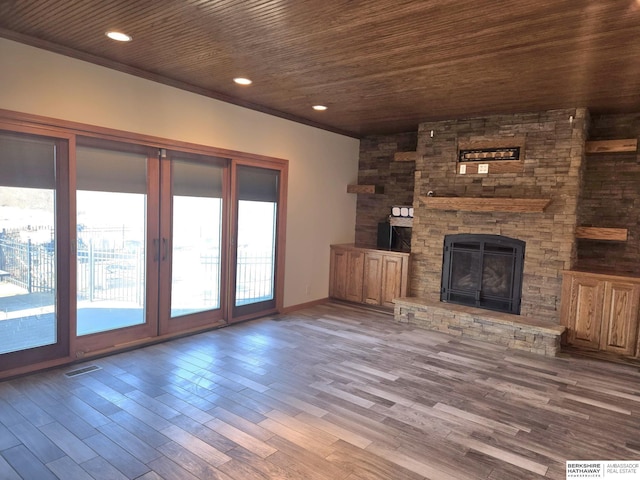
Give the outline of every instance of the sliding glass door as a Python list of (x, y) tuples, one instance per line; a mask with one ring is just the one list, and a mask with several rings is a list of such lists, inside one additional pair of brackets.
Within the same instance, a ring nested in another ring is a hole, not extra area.
[(154, 157), (155, 150), (103, 148), (79, 145), (76, 152), (76, 331), (78, 351), (93, 350), (156, 334), (157, 267), (159, 260), (157, 199), (158, 183), (158, 160)]
[(35, 364), (47, 367), (111, 351), (277, 312), (282, 305), (285, 190), (287, 166), (286, 161), (167, 141), (175, 150), (160, 148), (156, 139), (114, 134), (103, 130), (91, 133), (91, 126), (76, 130), (21, 121), (2, 120), (0, 115), (0, 376), (22, 373)]
[(168, 152), (163, 159), (162, 174), (162, 237), (161, 310), (162, 314), (161, 333), (168, 333), (223, 323), (223, 283), (226, 259), (226, 249), (222, 246), (226, 222), (224, 215), (228, 160), (212, 157), (175, 152)]
[(68, 270), (59, 271), (68, 256), (63, 247), (69, 243), (58, 242), (58, 233), (68, 227), (68, 217), (60, 206), (64, 206), (68, 197), (68, 184), (65, 178), (68, 166), (68, 141), (41, 136), (0, 131), (0, 354), (3, 367), (8, 368), (34, 361), (40, 361), (62, 355), (68, 347), (68, 325), (65, 320), (69, 308), (59, 303), (60, 287), (68, 276)]

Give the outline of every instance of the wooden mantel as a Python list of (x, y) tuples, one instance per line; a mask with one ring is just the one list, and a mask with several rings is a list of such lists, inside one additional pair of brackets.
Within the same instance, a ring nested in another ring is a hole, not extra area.
[(421, 196), (420, 198), (427, 208), (442, 210), (475, 211), (476, 212), (503, 212), (526, 213), (540, 213), (544, 211), (551, 201), (550, 199), (529, 198), (489, 198), (467, 197), (437, 197)]

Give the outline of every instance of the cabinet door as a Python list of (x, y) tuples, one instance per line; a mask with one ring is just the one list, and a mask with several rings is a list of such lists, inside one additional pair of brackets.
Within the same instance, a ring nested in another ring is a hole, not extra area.
[(364, 277), (364, 296), (363, 294), (364, 303), (376, 305), (380, 305), (382, 303), (381, 299), (382, 291), (382, 273), (384, 256), (382, 254), (369, 252), (365, 254)]
[(348, 259), (347, 250), (335, 248), (331, 248), (330, 261), (330, 271), (329, 296), (338, 299), (346, 300), (346, 289), (348, 265)]
[(406, 273), (406, 259), (402, 257), (392, 256), (385, 256), (383, 260), (382, 271), (382, 296), (381, 301), (382, 305), (394, 307), (393, 299), (406, 295), (406, 291), (403, 293), (403, 283)]
[(604, 294), (604, 305), (600, 349), (625, 355), (634, 355), (638, 321), (638, 299), (640, 295), (640, 286), (628, 283), (618, 282), (606, 282)]
[(590, 278), (573, 277), (571, 281), (569, 318), (568, 321), (568, 342), (572, 345), (597, 350), (600, 346), (600, 335), (602, 323), (602, 316), (604, 292), (604, 282), (596, 279)]
[(347, 253), (347, 262), (345, 299), (354, 302), (362, 302), (363, 298), (363, 285), (364, 265), (365, 253), (358, 250), (349, 250)]

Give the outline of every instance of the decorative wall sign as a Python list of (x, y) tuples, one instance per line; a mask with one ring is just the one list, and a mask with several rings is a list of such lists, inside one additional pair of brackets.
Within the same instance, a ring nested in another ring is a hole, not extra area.
[(522, 173), (524, 169), (525, 147), (525, 137), (479, 138), (459, 141), (456, 162), (455, 160), (456, 173), (460, 175), (476, 175), (516, 173)]
[(515, 146), (513, 147), (487, 148), (477, 149), (463, 149), (459, 150), (458, 159), (459, 162), (479, 162), (507, 160), (515, 161), (520, 160), (520, 154), (521, 146)]

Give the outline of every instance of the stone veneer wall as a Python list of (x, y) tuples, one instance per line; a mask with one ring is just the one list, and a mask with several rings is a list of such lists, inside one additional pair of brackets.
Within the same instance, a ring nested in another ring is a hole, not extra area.
[[(640, 154), (636, 152), (619, 154), (587, 154), (583, 188), (579, 201), (578, 220), (580, 225), (588, 226), (628, 228), (628, 242), (609, 242), (586, 240), (578, 240), (578, 260), (577, 267), (588, 270), (608, 270), (623, 274), (640, 275)], [(589, 133), (589, 140), (640, 138), (640, 114), (593, 116)]]
[(355, 236), (355, 243), (362, 245), (376, 246), (378, 223), (386, 220), (390, 213), (391, 205), (413, 205), (415, 162), (394, 162), (394, 155), (397, 152), (416, 151), (417, 132), (412, 132), (393, 135), (368, 136), (361, 140), (359, 158), (359, 165), (358, 184), (370, 184), (384, 186), (384, 194), (359, 194), (357, 201), (357, 210)]
[[(414, 222), (412, 240), (412, 259), (411, 292), (414, 297), (439, 297), (444, 235), (458, 233), (499, 234), (526, 241), (521, 315), (558, 324), (559, 320), (562, 269), (571, 269), (576, 259), (575, 229), (588, 119), (588, 112), (584, 109), (565, 109), (531, 114), (491, 116), (487, 117), (424, 123), (419, 126), (414, 197)], [(458, 175), (456, 167), (458, 142), (502, 139), (514, 136), (525, 137), (524, 172), (506, 174)], [(428, 210), (418, 197), (426, 194), (434, 190), (437, 196), (549, 198), (552, 202), (544, 213), (468, 212)]]

